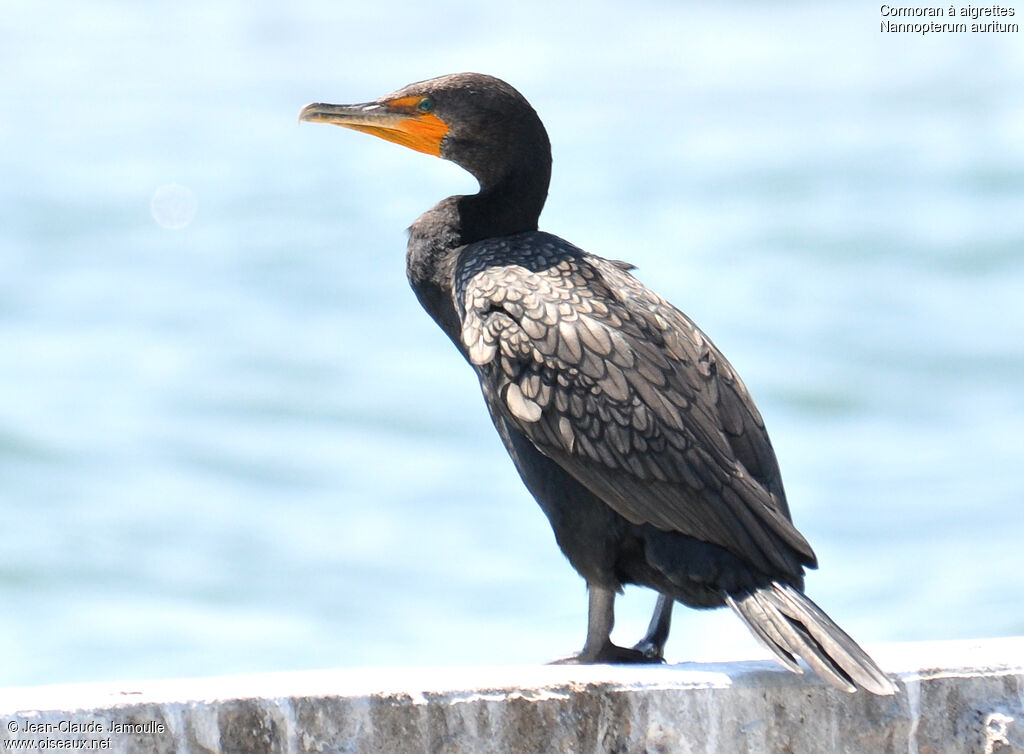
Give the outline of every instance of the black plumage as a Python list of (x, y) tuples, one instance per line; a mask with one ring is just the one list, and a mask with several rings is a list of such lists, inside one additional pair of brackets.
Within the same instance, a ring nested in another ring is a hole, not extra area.
[[(628, 264), (597, 257), (537, 228), (550, 177), (551, 157), (547, 133), (529, 102), (504, 81), (478, 74), (457, 74), (414, 84), (366, 105), (307, 105), (299, 118), (351, 127), (456, 162), (479, 179), (480, 193), (444, 199), (412, 224), (407, 254), (408, 276), (418, 299), (476, 371), (490, 415), (523, 480), (548, 517), (560, 548), (588, 584), (590, 608), (587, 643), (573, 662), (660, 661), (674, 601), (701, 608), (729, 605), (786, 667), (798, 671), (797, 656), (839, 688), (891, 694), (895, 687), (856, 643), (803, 594), (803, 568), (817, 566), (813, 550), (792, 523), (776, 458), (760, 415), (739, 376), (718, 349), (687, 316), (639, 282)], [(626, 583), (653, 587), (661, 595), (647, 634), (632, 650), (611, 644), (614, 596)]]

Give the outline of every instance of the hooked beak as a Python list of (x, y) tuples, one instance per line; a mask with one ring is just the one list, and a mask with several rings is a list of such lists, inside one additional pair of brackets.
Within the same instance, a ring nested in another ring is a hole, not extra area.
[(449, 125), (433, 113), (419, 113), (399, 99), (392, 102), (378, 102), (350, 105), (340, 105), (320, 103), (309, 104), (301, 110), (298, 117), (299, 121), (332, 124), (370, 134), (424, 153), (440, 157), (441, 143), (449, 130)]

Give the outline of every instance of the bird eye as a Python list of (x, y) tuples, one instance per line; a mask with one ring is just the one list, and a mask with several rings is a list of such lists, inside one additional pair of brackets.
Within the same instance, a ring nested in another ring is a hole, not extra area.
[(435, 108), (435, 104), (433, 99), (429, 97), (425, 97), (417, 104), (417, 109), (422, 113), (427, 113), (431, 112)]

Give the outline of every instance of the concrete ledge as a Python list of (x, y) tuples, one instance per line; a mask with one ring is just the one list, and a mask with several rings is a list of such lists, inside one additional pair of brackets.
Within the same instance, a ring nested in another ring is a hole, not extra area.
[(0, 752), (18, 751), (225, 752), (297, 754), (301, 752), (432, 752), (448, 754), (495, 752), (787, 752), (835, 754), (845, 752), (936, 754), (941, 752), (1024, 753), (1024, 638), (900, 645), (870, 648), (880, 665), (900, 680), (900, 694), (886, 698), (838, 693), (812, 676), (793, 675), (766, 661), (659, 667), (564, 666), (414, 669), (360, 669), (191, 680), (0, 689)]

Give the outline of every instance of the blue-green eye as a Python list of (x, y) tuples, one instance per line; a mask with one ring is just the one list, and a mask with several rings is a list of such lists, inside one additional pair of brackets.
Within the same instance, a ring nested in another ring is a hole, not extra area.
[(429, 97), (425, 97), (417, 104), (417, 109), (422, 113), (427, 113), (431, 112), (435, 108), (435, 104), (433, 99)]

